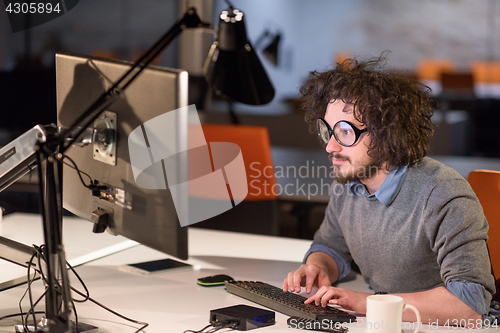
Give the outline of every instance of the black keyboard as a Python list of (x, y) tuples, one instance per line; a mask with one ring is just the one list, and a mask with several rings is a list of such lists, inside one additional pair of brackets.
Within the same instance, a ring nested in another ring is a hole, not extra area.
[(328, 307), (317, 306), (314, 304), (303, 304), (307, 297), (290, 292), (285, 293), (282, 289), (266, 283), (257, 281), (236, 281), (225, 281), (225, 285), (228, 292), (287, 315), (299, 317), (314, 320), (321, 321), (325, 319), (334, 322), (352, 322), (356, 320), (355, 316), (339, 309), (327, 306)]

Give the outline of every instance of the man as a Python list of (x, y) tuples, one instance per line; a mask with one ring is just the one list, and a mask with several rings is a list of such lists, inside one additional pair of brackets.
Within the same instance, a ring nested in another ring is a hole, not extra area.
[[(423, 90), (417, 83), (405, 77), (378, 71), (381, 59), (364, 62), (349, 60), (324, 73), (312, 72), (300, 90), (306, 110), (306, 121), (314, 127), (325, 144), (333, 166), (334, 181), (332, 192), (323, 223), (315, 234), (313, 243), (306, 255), (302, 266), (288, 274), (283, 283), (284, 291), (300, 292), (302, 285), (310, 294), (314, 285), (320, 289), (305, 302), (319, 305), (336, 304), (359, 313), (366, 313), (366, 298), (369, 294), (333, 287), (333, 283), (341, 280), (349, 273), (351, 261), (355, 261), (365, 280), (375, 292), (395, 294), (403, 297), (405, 303), (415, 305), (420, 312), (423, 323), (434, 322), (451, 325), (466, 321), (468, 327), (480, 327), (482, 316), (488, 314), (495, 286), (486, 245), (488, 225), (479, 202), (468, 183), (456, 171), (426, 156), (433, 131), (431, 122), (432, 103), (427, 90)], [(404, 312), (403, 321), (416, 321), (413, 312)]]

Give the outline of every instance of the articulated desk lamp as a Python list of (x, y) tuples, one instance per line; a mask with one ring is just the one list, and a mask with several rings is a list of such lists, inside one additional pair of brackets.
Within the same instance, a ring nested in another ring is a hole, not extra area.
[[(36, 126), (0, 150), (0, 192), (38, 165), (40, 205), (42, 215), (45, 247), (43, 252), (46, 268), (30, 266), (43, 272), (46, 280), (46, 312), (47, 326), (42, 331), (59, 332), (77, 331), (69, 319), (72, 309), (72, 305), (61, 232), (62, 222), (62, 164), (61, 159), (65, 151), (73, 145), (81, 142), (84, 136), (93, 131), (94, 141), (99, 137), (108, 137), (114, 133), (97, 133), (96, 129), (88, 129), (101, 112), (116, 101), (124, 91), (134, 80), (184, 28), (209, 27), (201, 21), (193, 7), (139, 59), (108, 91), (103, 94), (75, 121), (67, 128), (58, 129), (53, 126)], [(218, 95), (234, 101), (252, 105), (268, 104), (274, 98), (274, 89), (252, 47), (248, 41), (242, 12), (230, 6), (228, 10), (223, 11), (220, 16), (218, 39), (211, 47), (205, 63), (205, 73), (209, 83)], [(27, 267), (34, 250), (0, 236), (0, 249), (5, 250), (2, 258)]]
[(268, 40), (268, 37), (272, 37), (271, 42), (267, 44), (262, 50), (262, 55), (268, 59), (274, 66), (278, 66), (278, 52), (280, 41), (282, 37), (280, 32), (275, 33), (271, 33), (270, 31), (266, 29), (262, 33), (257, 39), (254, 44), (255, 48), (259, 49), (262, 42)]

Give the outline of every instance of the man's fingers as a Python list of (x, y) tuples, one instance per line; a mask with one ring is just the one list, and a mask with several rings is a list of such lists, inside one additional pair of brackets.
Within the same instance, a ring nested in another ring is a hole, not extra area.
[[(284, 289), (285, 293), (287, 291), (293, 292), (295, 290), (294, 283), (294, 275), (296, 271), (293, 271), (289, 272), (287, 277), (284, 282)], [(285, 283), (286, 285), (286, 291), (285, 288)]]
[(297, 270), (289, 272), (288, 275), (283, 284), (283, 290), (293, 292), (301, 292), (301, 287), (304, 286), (306, 287), (306, 293), (311, 293), (313, 285), (315, 284), (318, 278), (321, 273), (320, 269), (315, 265), (307, 265), (303, 264)]
[(289, 290), (291, 291), (300, 292), (301, 290), (301, 282), (304, 275), (303, 270), (300, 269), (296, 271), (295, 272), (293, 275), (294, 280), (293, 281), (293, 289)]
[(337, 288), (327, 287), (321, 287), (316, 293), (316, 294), (310, 297), (303, 303), (308, 304), (309, 304), (313, 302), (316, 304), (314, 305), (326, 307), (328, 303), (335, 304), (339, 304), (336, 302), (340, 296), (339, 291)]
[(326, 307), (330, 299), (337, 298), (337, 294), (336, 289), (332, 288), (330, 288), (323, 296), (321, 299), (321, 305), (324, 307)]
[(283, 291), (286, 292), (288, 291), (288, 278), (285, 278), (283, 284)]
[(318, 297), (317, 294), (314, 295), (308, 298), (304, 301), (304, 304), (309, 304), (314, 302), (317, 306), (319, 304), (317, 298)]
[(352, 303), (350, 303), (348, 298), (336, 298), (334, 299), (330, 299), (328, 302), (329, 304), (341, 306), (344, 309), (349, 310), (353, 310)]
[(316, 293), (316, 294), (308, 298), (304, 303), (307, 304), (314, 302), (316, 306), (317, 305), (320, 305), (321, 301), (322, 298), (327, 291), (327, 289), (325, 288), (320, 288)]
[(305, 274), (301, 266), (298, 270), (289, 272), (287, 278), (284, 280), (283, 285), (283, 291), (288, 292), (286, 291), (295, 292), (300, 292), (301, 288), (301, 281)]
[(317, 276), (318, 276), (317, 272), (310, 270), (308, 270), (306, 274), (306, 279), (305, 283), (306, 291), (307, 294), (311, 293), (312, 289), (313, 286)]

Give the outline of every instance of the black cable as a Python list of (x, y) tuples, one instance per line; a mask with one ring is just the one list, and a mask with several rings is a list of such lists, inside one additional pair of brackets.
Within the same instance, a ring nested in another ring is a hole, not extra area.
[[(37, 272), (45, 284), (47, 284), (43, 270), (42, 260), (45, 261), (44, 250), (45, 245), (39, 246), (33, 245), (35, 252), (30, 259), (27, 270), (27, 287), (19, 302), (20, 313), (8, 315), (0, 317), (0, 321), (11, 317), (20, 316), (24, 330), (29, 333), (28, 325), (28, 321), (31, 313), (33, 318), (35, 331), (37, 330), (36, 315), (46, 313), (42, 311), (35, 311), (35, 308), (41, 300), (45, 297), (47, 290), (33, 303), (33, 294), (31, 288), (32, 283), (37, 279)], [(71, 304), (75, 318), (76, 329), (78, 333), (78, 317), (76, 308), (74, 302), (82, 303), (88, 301), (90, 301), (107, 311), (125, 320), (142, 326), (134, 332), (137, 333), (143, 331), (150, 324), (129, 318), (109, 308), (90, 297), (90, 292), (81, 278), (70, 264), (66, 262), (67, 267), (71, 270), (81, 285), (84, 289), (85, 293), (81, 292), (75, 288), (70, 286), (71, 290), (83, 297), (82, 301), (71, 298)], [(93, 181), (90, 175), (78, 169), (76, 163), (68, 156), (62, 154), (62, 158), (58, 158), (59, 161), (76, 170), (79, 177), (83, 185), (90, 189), (94, 189), (98, 186)], [(30, 308), (25, 314), (22, 309), (22, 302), (27, 294), (29, 298)], [(38, 268), (31, 279), (31, 268), (36, 257), (38, 264)], [(90, 179), (91, 185), (86, 185), (81, 175), (82, 173)], [(64, 158), (69, 159), (73, 166), (63, 161)], [(40, 166), (41, 158), (39, 154), (36, 155)], [(56, 279), (57, 289), (62, 287)], [(42, 207), (42, 215), (44, 208), (46, 207)], [(60, 265), (62, 268), (64, 265)]]
[[(71, 270), (80, 283), (86, 292), (84, 293), (71, 286), (71, 290), (84, 298), (84, 300), (73, 300), (76, 302), (82, 303), (86, 301), (90, 301), (95, 304), (118, 317), (135, 324), (142, 325), (136, 332), (143, 331), (150, 324), (132, 319), (125, 316), (111, 309), (95, 300), (90, 297), (89, 291), (85, 284), (79, 275), (69, 263), (66, 263), (67, 267)], [(75, 311), (76, 313), (76, 308)]]
[[(90, 297), (89, 291), (85, 284), (81, 278), (70, 264), (66, 262), (67, 267), (72, 271), (74, 275), (85, 290), (85, 294), (73, 287), (70, 287), (72, 291), (85, 298), (82, 300), (76, 300), (72, 298), (72, 302), (75, 301), (73, 302), (83, 303), (87, 301), (90, 301), (99, 306), (105, 310), (123, 319), (135, 324), (144, 325), (135, 332), (139, 332), (145, 329), (150, 324), (143, 322), (139, 321), (129, 318), (118, 313), (95, 300)], [(83, 171), (81, 171), (73, 160), (68, 156), (62, 153), (62, 158), (58, 158), (59, 161), (76, 170), (81, 182), (85, 187), (94, 190), (97, 186), (94, 182), (91, 176)], [(87, 185), (81, 175), (83, 174), (88, 177), (90, 181), (90, 185)], [(77, 317), (76, 312), (76, 308), (73, 303), (73, 309), (75, 313), (75, 320)], [(73, 164), (71, 165), (63, 160), (67, 159)]]
[[(36, 315), (46, 313), (42, 311), (35, 311), (35, 308), (41, 300), (45, 297), (47, 290), (45, 290), (39, 298), (33, 303), (33, 295), (31, 287), (32, 283), (37, 279), (37, 273), (45, 284), (47, 283), (43, 269), (42, 261), (44, 259), (44, 245), (39, 247), (35, 245), (33, 247), (35, 251), (28, 264), (27, 273), (27, 287), (19, 302), (20, 313), (8, 315), (0, 317), (0, 321), (15, 316), (21, 316), (22, 325), (25, 331), (29, 333), (28, 322), (30, 315), (32, 315), (34, 323), (35, 330), (37, 330)], [(143, 325), (134, 332), (137, 333), (143, 331), (150, 324), (129, 318), (111, 309), (95, 300), (90, 297), (90, 292), (80, 276), (70, 264), (66, 261), (66, 266), (71, 270), (85, 291), (82, 292), (71, 286), (70, 287), (72, 290), (84, 299), (78, 300), (71, 298), (71, 304), (75, 318), (76, 329), (78, 333), (78, 317), (76, 308), (74, 302), (82, 303), (88, 301), (90, 301), (95, 304), (118, 317), (135, 324)], [(22, 307), (22, 303), (27, 294), (29, 298), (30, 307), (27, 312), (23, 312)], [(31, 278), (31, 271), (35, 257), (38, 262), (38, 270), (37, 268)], [(57, 289), (62, 289), (59, 283), (56, 279)]]
[[(39, 247), (34, 246), (35, 250), (38, 255), (39, 262), (39, 266), (41, 271), (40, 273), (43, 281), (47, 284), (47, 282), (43, 273), (43, 269), (41, 263), (41, 259), (45, 257), (43, 256), (45, 246), (43, 245)], [(74, 303), (74, 299), (72, 297), (69, 302), (73, 311), (75, 319), (75, 328), (77, 333), (79, 333), (78, 325), (78, 314)], [(71, 269), (84, 288), (88, 295), (88, 290), (82, 280), (74, 270), (73, 267), (66, 262), (66, 265), (71, 268)], [(34, 306), (31, 305), (30, 311), (34, 311), (34, 307), (46, 294), (46, 290), (42, 295), (37, 301)], [(55, 280), (57, 290), (62, 290), (62, 286), (59, 283), (59, 281)], [(63, 303), (62, 300), (59, 306), (58, 311), (62, 310)], [(65, 269), (61, 267), (64, 267), (63, 262), (58, 265), (63, 269)], [(36, 323), (35, 328), (36, 330)]]
[[(62, 156), (62, 158), (58, 156), (57, 160), (72, 168), (76, 170), (82, 184), (85, 187), (92, 191), (94, 196), (99, 196), (100, 191), (109, 189), (109, 187), (105, 185), (99, 185), (97, 181), (94, 181), (90, 175), (85, 172), (80, 170), (77, 166), (75, 162), (68, 156), (64, 154), (57, 154)], [(90, 181), (89, 185), (86, 184), (81, 175), (83, 174), (88, 177)], [(71, 161), (72, 165), (69, 164), (63, 161), (66, 158)]]
[(213, 333), (225, 328), (230, 328), (226, 326), (222, 326), (220, 327), (215, 327), (207, 331), (206, 333)]
[[(28, 286), (27, 289), (30, 301), (30, 307), (27, 313), (28, 315), (24, 321), (23, 319), (23, 326), (25, 331), (29, 331), (27, 326), (28, 324), (28, 317), (31, 312), (33, 315), (34, 327), (37, 331), (37, 325), (36, 321), (35, 314), (36, 313), (35, 308), (41, 301), (45, 296), (47, 292), (47, 290), (44, 291), (34, 303), (33, 302), (31, 286), (36, 279), (36, 273), (38, 273), (43, 282), (43, 283), (47, 284), (43, 270), (42, 259), (44, 259), (43, 251), (44, 245), (40, 246), (33, 245), (35, 252), (30, 261), (27, 274), (28, 276), (27, 282)], [(38, 262), (38, 270), (35, 270), (35, 274), (34, 274), (32, 279), (29, 279), (30, 273), (30, 268), (32, 265), (33, 257), (37, 256), (36, 257)], [(20, 302), (20, 306), (21, 308), (21, 303), (24, 297), (24, 294)]]
[[(91, 189), (92, 188), (93, 180), (91, 176), (87, 173), (79, 169), (74, 161), (68, 156), (64, 154), (60, 154), (62, 155), (62, 158), (58, 158), (57, 160), (72, 168), (77, 171), (77, 173), (80, 179), (82, 184), (87, 188)], [(81, 175), (82, 174), (83, 174), (88, 177), (90, 181), (90, 185), (87, 185), (83, 179)], [(65, 162), (64, 163), (64, 159), (68, 159), (73, 165), (68, 164), (70, 163)]]
[(200, 330), (194, 331), (196, 330), (186, 330), (182, 333), (203, 333), (205, 330), (206, 329), (210, 327), (214, 327), (212, 326), (214, 325), (210, 324), (206, 326)]
[[(33, 324), (35, 328), (36, 331), (37, 329), (37, 324), (35, 314), (40, 313), (40, 310), (39, 312), (35, 311), (35, 308), (45, 296), (46, 294), (46, 292), (44, 292), (36, 301), (33, 306), (33, 308), (30, 308), (26, 314), (26, 316), (23, 321), (23, 318), (22, 320), (22, 324), (25, 331), (29, 331), (28, 326), (29, 315), (32, 314), (33, 314)], [(43, 314), (46, 312), (44, 311), (41, 312)]]
[(230, 9), (234, 9), (234, 7), (229, 0), (225, 0), (225, 2), (229, 5)]
[[(81, 278), (76, 272), (72, 266), (68, 263), (67, 264), (67, 265), (79, 282), (84, 289), (85, 291), (84, 298), (83, 300), (79, 300), (73, 299), (73, 301), (79, 303), (83, 303), (89, 300), (90, 298), (90, 293), (88, 289), (85, 284)], [(80, 295), (82, 294), (73, 287), (71, 286), (71, 289), (78, 293)]]
[(230, 322), (221, 323), (217, 323), (221, 325), (214, 326), (213, 324), (210, 324), (206, 326), (200, 330), (186, 330), (182, 333), (214, 333), (222, 329), (228, 328), (232, 330), (233, 330), (237, 327), (239, 323), (234, 321), (230, 321)]
[[(134, 332), (138, 332), (137, 331), (137, 326), (133, 324), (129, 324), (128, 322), (112, 320), (97, 318), (85, 317), (85, 320), (91, 320), (94, 322), (100, 322), (110, 323), (116, 325), (125, 326), (123, 327), (131, 328), (135, 330)], [(96, 327), (98, 324), (96, 323)], [(139, 328), (142, 329), (142, 328), (143, 327)]]
[[(42, 271), (36, 271), (32, 278), (30, 276), (30, 268), (33, 264), (33, 261), (36, 257), (39, 261), (39, 269), (42, 270), (41, 259), (43, 259), (43, 246), (40, 247), (34, 246), (35, 252), (29, 263), (27, 280), (28, 286), (19, 303), (20, 313), (5, 316), (0, 318), (0, 320), (16, 316), (21, 316), (23, 328), (28, 332), (28, 320), (31, 313), (33, 315), (35, 330), (37, 327), (35, 314), (43, 314), (43, 311), (35, 311), (34, 309), (46, 294), (46, 291), (33, 303), (31, 285), (36, 278), (36, 273), (38, 273), (43, 281), (46, 281)], [(71, 299), (72, 301), (82, 303), (88, 301), (90, 301), (109, 312), (120, 318), (135, 324), (143, 325), (135, 331), (135, 333), (143, 331), (150, 324), (129, 318), (113, 310), (93, 299), (90, 296), (89, 290), (79, 275), (69, 263), (66, 263), (68, 268), (71, 270), (85, 291), (82, 292), (71, 286), (71, 290), (84, 298), (80, 300)], [(30, 300), (30, 309), (25, 313), (22, 309), (22, 302), (28, 293)], [(78, 331), (78, 318), (76, 308), (72, 302), (73, 311), (75, 316), (76, 331)]]
[[(27, 327), (30, 313), (33, 313), (33, 319), (35, 328), (36, 330), (36, 321), (34, 307), (37, 302), (33, 303), (33, 299), (31, 290), (31, 286), (32, 282), (36, 279), (36, 270), (31, 278), (31, 269), (34, 260), (37, 256), (39, 252), (35, 252), (31, 257), (28, 263), (27, 274), (27, 288), (23, 294), (19, 302), (19, 307), (21, 316), (21, 320), (24, 330), (28, 331)], [(26, 296), (28, 294), (30, 304), (30, 308), (26, 313), (26, 318), (24, 317), (22, 307), (22, 302)]]
[[(149, 324), (147, 323), (132, 319), (125, 316), (111, 309), (95, 300), (90, 297), (89, 296), (89, 301), (95, 304), (118, 317), (130, 322), (140, 325), (144, 325), (135, 332), (139, 332), (144, 330)], [(83, 297), (85, 295), (73, 287), (72, 290), (78, 294)]]
[[(28, 293), (30, 304), (30, 311), (34, 312), (34, 307), (32, 295), (31, 290), (31, 285), (34, 280), (36, 276), (36, 271), (33, 275), (33, 278), (30, 277), (30, 272), (34, 259), (37, 255), (36, 251), (31, 257), (29, 262), (28, 264), (27, 273), (28, 287), (29, 293)], [(33, 320), (36, 331), (36, 319), (34, 313), (33, 315)], [(27, 327), (27, 322), (29, 315), (28, 313), (26, 320), (26, 325)]]
[[(26, 315), (26, 313), (14, 313), (16, 314), (11, 314), (0, 317), (0, 321), (11, 318), (15, 317), (22, 316)], [(46, 312), (42, 311), (36, 311), (35, 314), (43, 314)]]
[(230, 321), (221, 327), (210, 331), (207, 333), (212, 333), (224, 328), (228, 328), (232, 330), (235, 330), (238, 325), (239, 325), (239, 321)]

